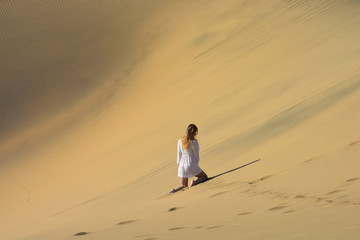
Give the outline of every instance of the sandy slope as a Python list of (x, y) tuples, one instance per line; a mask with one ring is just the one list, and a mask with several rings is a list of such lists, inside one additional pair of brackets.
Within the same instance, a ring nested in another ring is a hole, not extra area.
[[(0, 2), (0, 57), (1, 65), (0, 92), (0, 165), (0, 239), (7, 239), (236, 239), (358, 239), (360, 235), (360, 174), (358, 161), (360, 154), (360, 54), (360, 4), (356, 1), (163, 1), (59, 1), (32, 1)], [(201, 166), (213, 179), (192, 189), (171, 195), (165, 193), (177, 185), (175, 157), (177, 140), (191, 121), (201, 129), (199, 134)]]

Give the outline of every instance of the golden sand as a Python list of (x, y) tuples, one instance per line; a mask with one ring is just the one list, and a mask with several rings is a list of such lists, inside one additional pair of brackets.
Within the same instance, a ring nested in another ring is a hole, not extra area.
[[(222, 1), (64, 1), (32, 0), (28, 1), (1, 1), (0, 7), (0, 239), (36, 240), (49, 239), (180, 239), (287, 239), (359, 239), (360, 235), (360, 109), (360, 5), (358, 1), (302, 1), (266, 0)], [(211, 178), (205, 183), (175, 194), (166, 193), (178, 184), (176, 162), (176, 142), (184, 133), (189, 122), (199, 126), (200, 165)]]

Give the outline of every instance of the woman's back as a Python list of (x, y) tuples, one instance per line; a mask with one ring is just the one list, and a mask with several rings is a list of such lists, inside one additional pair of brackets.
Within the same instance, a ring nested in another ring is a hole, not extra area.
[(182, 144), (182, 139), (179, 139), (178, 142), (178, 164), (184, 164), (189, 165), (194, 164), (198, 164), (199, 160), (199, 144), (197, 140), (195, 139), (191, 141), (187, 149), (184, 148)]

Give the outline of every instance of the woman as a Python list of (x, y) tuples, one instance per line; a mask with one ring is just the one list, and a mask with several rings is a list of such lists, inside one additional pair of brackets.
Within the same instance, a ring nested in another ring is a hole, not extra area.
[(185, 136), (178, 140), (177, 151), (177, 155), (178, 175), (180, 178), (180, 186), (175, 189), (173, 189), (168, 193), (173, 193), (183, 189), (184, 188), (188, 187), (188, 179), (195, 176), (198, 178), (196, 181), (192, 180), (189, 187), (196, 185), (205, 181), (209, 178), (203, 170), (198, 166), (199, 160), (199, 144), (195, 137), (198, 133), (198, 129), (195, 124), (190, 124), (187, 129)]

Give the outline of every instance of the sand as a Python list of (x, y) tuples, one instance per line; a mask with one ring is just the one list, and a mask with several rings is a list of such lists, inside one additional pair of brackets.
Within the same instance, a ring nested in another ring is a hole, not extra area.
[[(360, 5), (358, 1), (286, 1), (282, 0), (264, 1), (256, 0), (232, 1), (66, 1), (32, 0), (28, 1), (1, 1), (0, 7), (0, 239), (24, 240), (101, 239), (277, 239), (348, 239), (360, 238), (360, 125)], [(166, 193), (178, 185), (176, 158), (176, 144), (190, 122), (199, 127), (200, 165), (211, 179), (190, 189), (173, 194)]]

